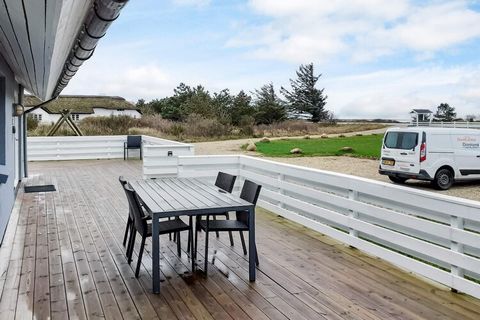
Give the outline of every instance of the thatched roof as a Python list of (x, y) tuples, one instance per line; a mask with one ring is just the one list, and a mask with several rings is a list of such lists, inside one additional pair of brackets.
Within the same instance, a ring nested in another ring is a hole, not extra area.
[[(138, 110), (135, 105), (125, 100), (124, 98), (116, 96), (105, 96), (73, 95), (61, 95), (55, 100), (43, 106), (42, 109), (49, 113), (60, 113), (63, 109), (68, 109), (72, 111), (72, 113), (89, 114), (93, 114), (94, 112), (93, 108), (100, 108), (120, 110)], [(33, 96), (27, 95), (24, 100), (24, 105), (27, 109), (41, 103), (39, 99)]]

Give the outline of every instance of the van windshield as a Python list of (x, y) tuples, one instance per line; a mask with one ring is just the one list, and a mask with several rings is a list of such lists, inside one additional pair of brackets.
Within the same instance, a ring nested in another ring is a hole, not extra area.
[(412, 132), (392, 132), (387, 133), (384, 141), (385, 147), (395, 149), (412, 149), (416, 147), (418, 143), (418, 133)]

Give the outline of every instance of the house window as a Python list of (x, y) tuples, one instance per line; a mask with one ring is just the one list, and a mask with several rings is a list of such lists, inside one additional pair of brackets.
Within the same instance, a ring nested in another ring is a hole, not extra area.
[(79, 115), (80, 114), (71, 114), (72, 120), (75, 121), (79, 121), (80, 120)]

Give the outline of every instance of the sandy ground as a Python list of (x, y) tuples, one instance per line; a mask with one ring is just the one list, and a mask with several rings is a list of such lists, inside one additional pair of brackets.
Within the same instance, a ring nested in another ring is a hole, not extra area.
[[(266, 157), (266, 159), (297, 165), (353, 175), (385, 182), (391, 183), (388, 177), (378, 174), (378, 161), (374, 160), (345, 157), (305, 157), (283, 158), (276, 158)], [(406, 185), (428, 191), (436, 192), (447, 195), (460, 197), (473, 200), (480, 201), (480, 181), (457, 182), (450, 190), (444, 191), (439, 191), (432, 188), (428, 182), (409, 180)], [(216, 154), (237, 154), (241, 153), (253, 156), (261, 156), (254, 152), (248, 152), (241, 150), (241, 146), (252, 139), (242, 139), (240, 140), (235, 140), (195, 143), (195, 152), (197, 155)], [(379, 133), (383, 133), (386, 129), (380, 129), (364, 132), (364, 134)], [(260, 139), (253, 139), (254, 142)], [(350, 135), (356, 134), (352, 132)]]

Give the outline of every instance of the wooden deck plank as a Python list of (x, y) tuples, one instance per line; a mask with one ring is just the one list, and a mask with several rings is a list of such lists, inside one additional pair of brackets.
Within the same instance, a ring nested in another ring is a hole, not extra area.
[[(118, 181), (119, 175), (137, 179), (141, 177), (140, 161), (78, 161), (33, 163), (31, 167), (32, 177), (26, 182), (32, 184), (51, 183), (56, 185), (58, 192), (31, 194), (24, 194), (21, 189), (0, 252), (0, 307), (1, 319), (25, 318), (80, 319), (94, 318), (131, 319), (326, 319), (480, 319), (480, 301), (466, 295), (454, 294), (440, 286), (432, 284), (401, 270), (390, 264), (343, 245), (332, 239), (261, 210), (257, 210), (257, 243), (260, 256), (260, 265), (255, 283), (248, 282), (248, 261), (241, 248), (238, 233), (234, 234), (237, 246), (231, 248), (227, 234), (221, 233), (220, 239), (210, 234), (211, 249), (209, 274), (207, 278), (184, 276), (190, 271), (191, 261), (184, 251), (180, 257), (176, 255), (176, 244), (164, 236), (161, 241), (162, 294), (158, 295), (151, 294), (151, 240), (147, 242), (139, 279), (134, 278), (134, 264), (128, 265), (122, 243), (127, 211), (127, 201)], [(203, 260), (204, 232), (199, 237), (199, 259)], [(187, 236), (182, 236), (182, 249), (186, 249)], [(179, 203), (171, 199), (173, 205), (177, 207)]]
[(57, 226), (57, 222), (56, 211), (54, 205), (54, 193), (47, 193), (46, 198), (47, 234), (48, 248), (49, 272), (50, 305), (51, 319), (68, 319), (68, 312), (67, 301), (65, 293), (66, 292), (60, 248), (59, 237), (59, 229)]
[[(78, 275), (77, 268), (74, 259), (73, 250), (68, 231), (68, 225), (66, 219), (66, 211), (68, 211), (68, 201), (64, 193), (52, 193), (58, 232), (58, 238), (60, 253), (60, 259), (62, 263), (63, 278), (65, 285), (65, 295), (68, 313), (69, 317), (72, 319), (86, 319), (86, 314), (80, 283), (80, 279)], [(57, 189), (63, 186), (60, 182), (60, 179), (54, 179)]]

